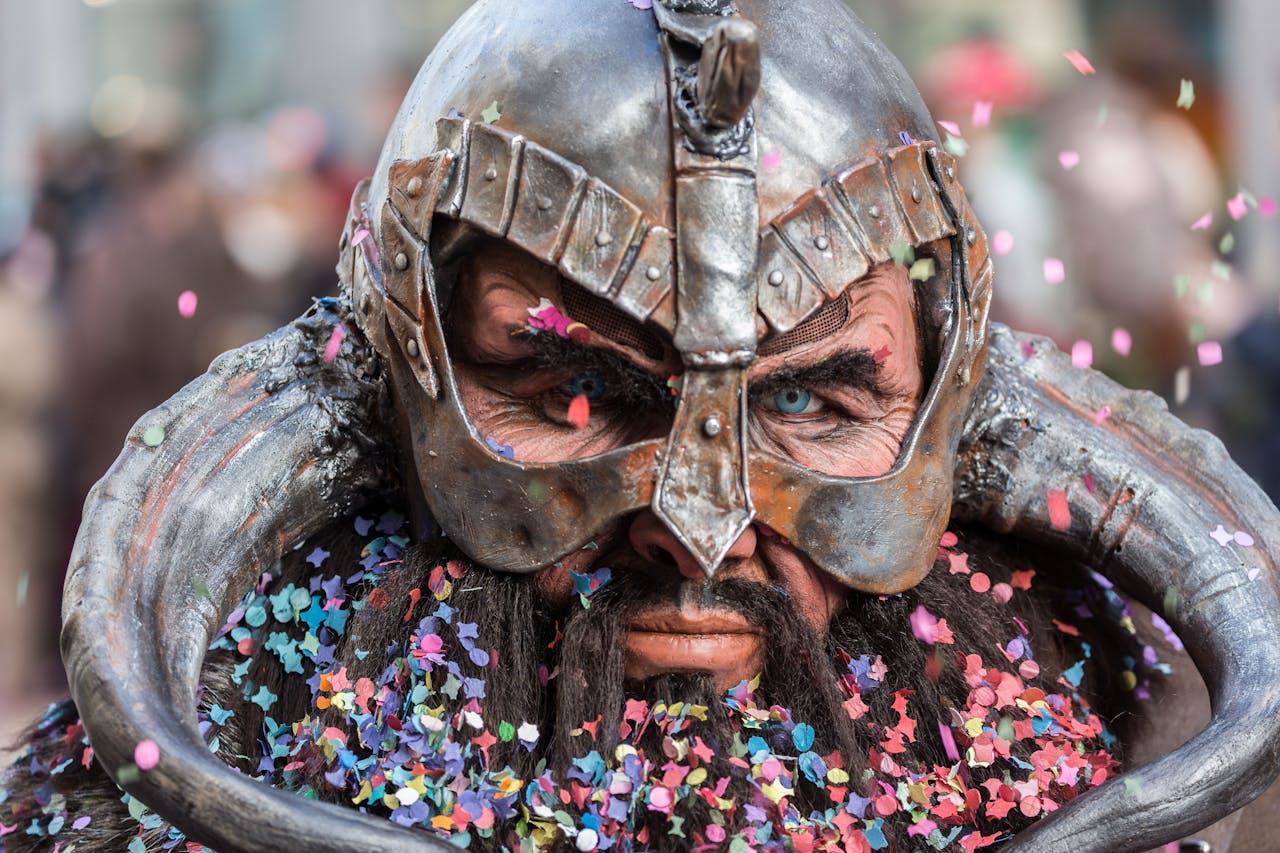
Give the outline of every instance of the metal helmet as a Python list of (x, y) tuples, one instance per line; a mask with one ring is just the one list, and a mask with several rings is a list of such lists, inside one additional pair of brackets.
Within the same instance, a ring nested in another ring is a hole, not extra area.
[[(803, 13), (779, 2), (657, 2), (650, 13), (618, 0), (510, 4), (481, 0), (445, 37), (419, 74), (397, 118), (368, 191), (358, 192), (348, 230), (376, 237), (347, 243), (342, 265), (362, 330), (386, 362), (423, 500), (448, 536), (480, 563), (508, 572), (537, 570), (582, 545), (621, 515), (649, 505), (710, 575), (745, 527), (757, 520), (784, 535), (833, 577), (858, 590), (887, 594), (914, 586), (928, 569), (949, 516), (956, 446), (984, 361), (991, 274), (985, 240), (921, 99), (899, 62), (838, 0), (809, 3)], [(565, 463), (529, 463), (501, 456), (472, 425), (460, 399), (441, 322), (449, 297), (432, 254), (433, 234), (454, 220), (506, 241), (559, 270), (569, 294), (588, 292), (574, 318), (597, 328), (618, 314), (675, 345), (685, 373), (670, 435)], [(893, 469), (880, 477), (848, 478), (818, 473), (747, 443), (746, 375), (757, 354), (828, 333), (848, 315), (847, 293), (874, 266), (916, 251), (930, 255), (938, 271), (915, 289), (930, 386)], [(547, 45), (559, 45), (550, 69)]]
[[(1250, 802), (1280, 773), (1280, 573), (1280, 514), (1213, 438), (1183, 426), (1151, 395), (1133, 394), (1094, 372), (1076, 369), (1047, 342), (984, 326), (990, 273), (984, 240), (916, 94), (894, 58), (837, 0), (656, 0), (652, 13), (618, 0), (481, 0), (431, 55), (400, 114), (372, 185), (357, 195), (339, 266), (350, 300), (325, 300), (294, 324), (218, 359), (208, 373), (137, 422), (118, 461), (89, 495), (67, 578), (62, 642), (69, 683), (98, 760), (130, 791), (189, 836), (221, 850), (449, 850), (448, 845), (377, 818), (268, 788), (220, 764), (206, 749), (193, 708), (205, 649), (241, 596), (276, 559), (391, 482), (419, 495), (463, 548), (493, 567), (524, 571), (554, 559), (616, 516), (651, 504), (710, 572), (742, 526), (757, 518), (788, 536), (829, 573), (862, 590), (902, 589), (927, 566), (948, 513), (1086, 562), (1165, 617), (1185, 643), (1207, 683), (1215, 715), (1207, 728), (1174, 751), (1067, 804), (1011, 841), (1007, 849), (1143, 850), (1178, 838)], [(668, 335), (687, 369), (683, 400), (668, 438), (557, 465), (512, 464), (487, 450), (459, 405), (439, 320), (446, 297), (430, 253), (451, 219), (500, 237), (546, 261), (599, 304)], [(811, 331), (852, 282), (907, 244), (934, 256), (940, 275), (917, 286), (918, 319), (933, 380), (894, 470), (866, 481), (827, 477), (748, 447), (742, 433), (745, 364), (777, 340)], [(141, 739), (155, 740), (161, 758), (145, 775), (120, 776)], [(1253, 533), (1255, 548), (1223, 548), (1207, 535), (1218, 524)], [(1070, 523), (1047, 507), (1048, 488), (1064, 491)], [(362, 331), (331, 347), (352, 318)], [(492, 106), (502, 118), (476, 122)]]

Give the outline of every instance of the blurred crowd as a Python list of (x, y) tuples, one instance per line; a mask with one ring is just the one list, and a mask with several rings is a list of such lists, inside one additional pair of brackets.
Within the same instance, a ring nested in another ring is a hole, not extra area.
[[(63, 689), (55, 651), (61, 581), (86, 491), (114, 460), (130, 424), (204, 370), (214, 356), (279, 326), (335, 287), (336, 242), (351, 191), (376, 160), (376, 147), (417, 64), (467, 2), (380, 0), (354, 8), (336, 0), (94, 0), (0, 0), (0, 111), (0, 398), (0, 757), (18, 725)], [(1266, 251), (1275, 241), (1275, 175), (1243, 163), (1276, 163), (1279, 65), (1271, 66), (1270, 84), (1240, 92), (1243, 57), (1232, 54), (1233, 23), (1249, 0), (1110, 4), (1097, 0), (911, 0), (890, 4), (850, 0), (904, 59), (928, 99), (997, 251), (996, 319), (1054, 338), (1063, 349), (1131, 386), (1155, 390), (1182, 417), (1221, 433), (1240, 463), (1280, 499), (1280, 289)], [(50, 49), (58, 58), (78, 53), (82, 97), (59, 95), (57, 112), (24, 74), (40, 75)], [(1262, 110), (1271, 117), (1261, 138), (1239, 139), (1248, 127), (1241, 110)], [(76, 20), (79, 42), (49, 27)], [(1067, 59), (1076, 50), (1091, 71)]]

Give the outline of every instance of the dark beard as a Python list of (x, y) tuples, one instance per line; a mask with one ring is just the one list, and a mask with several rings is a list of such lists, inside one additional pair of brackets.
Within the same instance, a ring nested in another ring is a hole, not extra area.
[[(566, 615), (552, 612), (530, 577), (498, 574), (434, 546), (417, 546), (379, 585), (387, 594), (385, 606), (361, 610), (336, 653), (355, 678), (378, 678), (388, 659), (403, 655), (410, 630), (437, 605), (427, 587), (445, 560), (452, 560), (454, 589), (446, 598), (455, 622), (479, 624), (482, 644), (496, 653), (496, 662), (478, 667), (461, 648), (447, 649), (466, 677), (484, 680), (484, 697), (475, 703), (459, 692), (444, 714), (480, 709), (488, 732), (533, 722), (541, 735), (532, 749), (511, 738), (493, 743), (486, 752), (489, 769), (509, 765), (518, 777), (529, 781), (548, 769), (555, 780), (569, 777), (576, 761), (595, 751), (609, 759), (624, 729), (623, 711), (629, 699), (706, 706), (706, 720), (691, 721), (681, 736), (700, 739), (711, 748), (710, 778), (729, 781), (722, 796), (748, 802), (751, 784), (729, 759), (735, 745), (741, 755), (743, 731), (706, 673), (663, 674), (642, 684), (628, 684), (624, 676), (626, 624), (646, 604), (671, 601), (689, 589), (653, 580), (665, 571), (618, 571), (613, 582), (591, 595), (588, 608), (572, 603)], [(1014, 634), (1011, 617), (1029, 625), (1042, 674), (1026, 681), (1051, 693), (1065, 663), (1049, 618), (1029, 595), (1005, 604), (967, 592), (965, 581), (938, 567), (916, 590), (889, 598), (852, 594), (824, 638), (815, 634), (787, 593), (776, 587), (734, 580), (715, 583), (701, 593), (766, 629), (765, 662), (755, 702), (761, 709), (776, 705), (815, 730), (814, 753), (835, 758), (849, 772), (851, 789), (872, 796), (870, 761), (884, 761), (878, 750), (900, 692), (909, 690), (912, 714), (921, 724), (893, 760), (902, 767), (927, 769), (953, 764), (936, 723), (950, 724), (952, 710), (963, 706), (971, 688), (964, 678), (965, 652), (991, 663), (1004, 661), (998, 644)], [(864, 694), (869, 711), (855, 721), (844, 707), (847, 656), (881, 656), (888, 672), (882, 685)], [(669, 815), (637, 807), (629, 816), (629, 829), (641, 849), (687, 849), (687, 839), (669, 835)], [(946, 618), (955, 637), (955, 646), (926, 646), (911, 635), (909, 614), (922, 603)], [(792, 803), (803, 813), (832, 807), (828, 792), (796, 775)], [(649, 755), (663, 756), (665, 734), (656, 726), (629, 734), (627, 742)], [(710, 806), (694, 796), (680, 802), (672, 813), (691, 826), (705, 826)], [(979, 820), (980, 830), (1014, 832), (1033, 821), (1015, 810), (999, 821)], [(1000, 776), (1000, 766), (963, 770), (969, 785)], [(325, 791), (322, 766), (313, 777), (314, 790), (339, 802), (348, 792)], [(512, 841), (515, 827), (498, 827), (490, 841), (499, 847)], [(1024, 761), (1035, 746), (1018, 743), (1013, 753)], [(786, 754), (790, 744), (770, 743), (773, 749)], [(998, 566), (983, 565), (995, 580)], [(786, 732), (774, 731), (775, 739), (787, 740)], [(904, 843), (907, 823), (897, 828)], [(356, 650), (371, 652), (362, 662)]]

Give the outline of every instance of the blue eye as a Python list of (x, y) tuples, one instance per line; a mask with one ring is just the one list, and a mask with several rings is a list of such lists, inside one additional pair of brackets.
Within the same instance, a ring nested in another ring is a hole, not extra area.
[(811, 393), (803, 388), (792, 387), (782, 389), (775, 394), (773, 400), (774, 408), (786, 414), (799, 414), (808, 412), (813, 402)]
[(602, 376), (595, 372), (585, 372), (576, 375), (561, 387), (562, 393), (569, 397), (585, 396), (588, 401), (594, 403), (604, 397), (607, 388), (607, 384)]

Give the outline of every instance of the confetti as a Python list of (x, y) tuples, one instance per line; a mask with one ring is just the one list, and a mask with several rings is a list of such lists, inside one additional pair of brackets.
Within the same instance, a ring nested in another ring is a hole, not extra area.
[[(765, 172), (771, 172), (776, 170), (782, 165), (782, 153), (780, 149), (775, 148), (766, 152), (761, 156), (760, 165)], [(652, 0), (642, 0), (651, 4)]]
[(913, 263), (910, 269), (909, 276), (912, 281), (927, 281), (935, 275), (935, 261), (931, 258), (920, 258)]
[(1071, 518), (1070, 511), (1064, 489), (1049, 489), (1046, 496), (1050, 523), (1053, 528), (1060, 531), (1070, 530), (1071, 525)]
[(953, 136), (958, 137), (962, 136), (961, 130), (958, 124), (954, 122), (945, 120), (939, 120), (936, 124), (941, 128)]
[(1226, 205), (1229, 215), (1233, 220), (1238, 221), (1244, 218), (1248, 212), (1248, 205), (1244, 198), (1242, 191), (1227, 201)]
[(1201, 366), (1214, 366), (1222, 363), (1223, 359), (1223, 351), (1220, 343), (1211, 341), (1204, 341), (1197, 345), (1197, 356)]
[(992, 251), (997, 255), (1001, 256), (1009, 254), (1012, 250), (1014, 246), (1014, 237), (1008, 230), (998, 230), (993, 234), (991, 245)]
[(362, 227), (358, 227), (354, 233), (352, 239), (352, 245), (361, 245), (370, 235), (369, 229)]
[(164, 428), (160, 426), (153, 425), (145, 429), (142, 435), (142, 440), (145, 445), (149, 447), (157, 447), (164, 442), (166, 435)]
[(16, 602), (17, 606), (21, 608), (25, 605), (27, 599), (30, 579), (30, 572), (25, 572), (18, 578)]
[(990, 125), (992, 118), (994, 103), (989, 101), (977, 101), (974, 105), (972, 115), (972, 124), (977, 128), (984, 128)]
[(1063, 260), (1056, 258), (1046, 258), (1043, 265), (1044, 278), (1048, 284), (1055, 285), (1061, 284), (1065, 279), (1065, 266)]
[(1258, 211), (1261, 216), (1268, 219), (1273, 218), (1277, 215), (1277, 200), (1273, 197), (1263, 197), (1258, 200)]
[(1176, 105), (1179, 109), (1190, 110), (1195, 103), (1196, 97), (1193, 81), (1183, 78), (1180, 83), (1180, 90)]
[(185, 319), (190, 319), (195, 315), (198, 303), (198, 296), (194, 291), (186, 290), (179, 295), (177, 303), (179, 315)]
[(481, 112), (481, 116), (483, 121), (490, 124), (494, 124), (500, 119), (502, 114), (499, 109), (497, 100), (495, 100)]
[(1111, 340), (1112, 349), (1120, 356), (1125, 357), (1130, 355), (1132, 347), (1132, 337), (1129, 331), (1122, 327), (1117, 327), (1112, 331)]
[(1234, 535), (1228, 532), (1221, 523), (1209, 535), (1220, 547), (1225, 547), (1234, 541)]
[(1191, 375), (1190, 368), (1184, 366), (1178, 369), (1175, 374), (1175, 405), (1181, 405), (1186, 402), (1190, 394), (1190, 387)]
[(345, 326), (340, 323), (334, 326), (334, 327), (326, 345), (323, 356), (324, 363), (333, 363), (337, 356), (345, 333)]
[(1254, 538), (1248, 533), (1244, 531), (1236, 531), (1233, 535), (1233, 539), (1236, 544), (1242, 547), (1252, 547), (1256, 544)]
[(1214, 219), (1214, 215), (1211, 211), (1206, 213), (1191, 225), (1191, 230), (1207, 230), (1213, 223)]
[(1072, 345), (1071, 354), (1072, 363), (1073, 367), (1080, 369), (1091, 368), (1093, 361), (1093, 348), (1091, 343), (1083, 340), (1079, 340)]
[(134, 762), (141, 771), (149, 771), (157, 765), (160, 755), (159, 747), (154, 740), (146, 739), (137, 744), (134, 751)]
[(578, 430), (584, 430), (588, 424), (589, 420), (590, 407), (588, 399), (585, 394), (578, 394), (572, 400), (569, 405), (567, 413), (566, 420)]
[(1097, 72), (1089, 60), (1079, 50), (1071, 50), (1063, 55), (1081, 75), (1092, 75)]
[(651, 10), (653, 5), (653, 0), (627, 0), (635, 9), (642, 10)]
[(1069, 171), (1074, 169), (1081, 163), (1081, 157), (1078, 151), (1072, 150), (1065, 150), (1059, 153), (1058, 158), (1060, 164), (1063, 169)]

